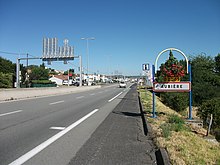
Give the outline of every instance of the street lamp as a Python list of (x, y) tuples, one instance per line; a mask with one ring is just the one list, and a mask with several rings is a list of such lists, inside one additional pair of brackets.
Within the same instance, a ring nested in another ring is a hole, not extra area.
[(81, 38), (82, 40), (86, 40), (87, 46), (86, 50), (87, 62), (87, 76), (89, 73), (89, 40), (95, 40), (95, 38), (93, 37), (89, 37), (87, 38)]

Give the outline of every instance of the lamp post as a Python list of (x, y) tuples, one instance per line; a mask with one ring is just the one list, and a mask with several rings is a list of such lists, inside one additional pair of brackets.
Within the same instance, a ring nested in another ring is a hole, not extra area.
[(89, 73), (89, 40), (95, 40), (95, 38), (93, 37), (88, 37), (86, 38), (81, 38), (82, 40), (86, 40), (87, 47), (86, 48), (87, 63), (87, 76)]

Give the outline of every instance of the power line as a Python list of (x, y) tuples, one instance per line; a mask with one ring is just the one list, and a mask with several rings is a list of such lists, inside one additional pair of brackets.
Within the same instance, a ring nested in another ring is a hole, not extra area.
[(0, 51), (0, 53), (8, 54), (17, 55), (24, 55), (24, 53), (14, 53), (10, 52)]
[(10, 52), (0, 51), (0, 53), (8, 54), (15, 55), (27, 55), (28, 54), (28, 56), (34, 57), (38, 57), (33, 55), (32, 55), (28, 53), (19, 53)]

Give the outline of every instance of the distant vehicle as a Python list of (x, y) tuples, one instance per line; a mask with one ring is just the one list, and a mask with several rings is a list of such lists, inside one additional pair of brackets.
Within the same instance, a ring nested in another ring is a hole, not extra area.
[(62, 84), (64, 85), (68, 85), (68, 80), (64, 80)]
[(73, 85), (73, 81), (71, 80), (67, 81), (69, 80), (63, 80), (63, 85), (69, 85), (67, 84), (72, 85)]
[(75, 83), (74, 81), (72, 85), (77, 86), (77, 87), (81, 84), (79, 82), (75, 81)]
[(126, 83), (122, 81), (122, 82), (119, 83), (119, 88), (126, 88)]

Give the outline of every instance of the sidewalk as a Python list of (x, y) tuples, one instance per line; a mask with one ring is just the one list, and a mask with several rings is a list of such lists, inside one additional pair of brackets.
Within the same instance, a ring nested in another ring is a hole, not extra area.
[(156, 165), (155, 147), (150, 137), (144, 135), (143, 126), (140, 113), (140, 109), (138, 99), (138, 95), (135, 87), (132, 88), (113, 111), (109, 115), (104, 121), (96, 130), (91, 137), (83, 146), (77, 153), (75, 157), (71, 161), (68, 165), (73, 165), (77, 164), (82, 165), (118, 165)]
[(41, 88), (20, 88), (4, 89), (0, 89), (0, 102), (3, 101), (15, 100), (20, 99), (30, 98), (46, 96), (53, 95), (63, 94), (68, 93), (72, 93), (76, 92), (89, 90), (99, 88), (102, 86), (85, 86), (79, 87), (71, 86), (69, 87), (59, 87)]

